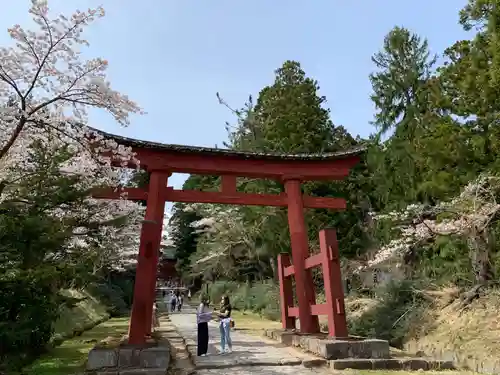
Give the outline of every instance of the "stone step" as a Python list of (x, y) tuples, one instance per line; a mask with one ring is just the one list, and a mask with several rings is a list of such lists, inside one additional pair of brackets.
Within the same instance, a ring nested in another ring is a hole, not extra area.
[(167, 373), (167, 369), (122, 369), (120, 370), (110, 370), (100, 371), (93, 374), (100, 375), (166, 375)]
[(434, 370), (452, 370), (456, 368), (451, 361), (443, 361), (421, 358), (402, 358), (380, 359), (347, 359), (329, 360), (329, 367), (335, 370), (344, 370), (348, 369), (359, 370), (408, 370), (412, 371), (419, 370), (427, 371)]
[(120, 375), (166, 375), (167, 373), (167, 369), (128, 369), (126, 370), (122, 370), (117, 374)]

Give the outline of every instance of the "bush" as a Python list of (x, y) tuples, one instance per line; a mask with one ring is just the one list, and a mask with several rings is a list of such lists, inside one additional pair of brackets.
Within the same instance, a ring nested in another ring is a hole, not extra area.
[(114, 284), (107, 282), (95, 282), (88, 285), (87, 289), (95, 296), (107, 307), (107, 312), (113, 317), (122, 316), (127, 314), (129, 310), (129, 307), (125, 301), (125, 295), (123, 290), (118, 286)]
[(425, 307), (425, 302), (419, 295), (414, 292), (414, 282), (407, 280), (399, 283), (391, 283), (378, 289), (375, 293), (379, 301), (374, 307), (348, 321), (349, 329), (350, 334), (358, 336), (375, 338), (388, 340), (391, 346), (401, 348), (408, 337), (413, 325), (423, 323), (423, 311)]
[(53, 331), (52, 325), (58, 314), (58, 300), (46, 284), (33, 282), (28, 278), (18, 278), (10, 281), (2, 280), (0, 284), (0, 343), (0, 363), (6, 364), (12, 368), (16, 368), (27, 362), (33, 357), (44, 351), (51, 338)]

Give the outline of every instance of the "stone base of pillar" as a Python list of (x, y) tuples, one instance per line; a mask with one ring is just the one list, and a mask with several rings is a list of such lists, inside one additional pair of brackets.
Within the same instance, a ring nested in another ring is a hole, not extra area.
[(130, 375), (138, 373), (144, 374), (155, 375), (165, 374), (169, 368), (171, 356), (170, 347), (167, 342), (160, 337), (156, 337), (156, 331), (152, 338), (142, 345), (128, 345), (126, 336), (116, 344), (102, 343), (97, 344), (89, 353), (86, 369), (88, 373), (97, 374)]
[(371, 339), (345, 338), (331, 338), (326, 334), (306, 335), (295, 332), (283, 330), (267, 330), (265, 334), (268, 337), (279, 342), (284, 345), (297, 347), (329, 360), (350, 358), (367, 359), (385, 359), (390, 358), (390, 348), (387, 340)]

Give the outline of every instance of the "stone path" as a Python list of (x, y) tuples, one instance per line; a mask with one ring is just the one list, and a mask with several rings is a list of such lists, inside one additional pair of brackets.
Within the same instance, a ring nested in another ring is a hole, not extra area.
[(232, 331), (233, 353), (229, 354), (219, 354), (220, 333), (217, 323), (212, 321), (209, 325), (209, 355), (205, 357), (196, 357), (196, 341), (197, 331), (195, 309), (190, 307), (186, 306), (181, 313), (173, 313), (169, 315), (171, 321), (176, 327), (179, 334), (183, 336), (197, 368), (197, 373), (201, 375), (219, 375), (228, 374), (245, 375), (256, 374), (260, 375), (299, 374), (331, 374), (327, 369), (319, 368), (305, 368), (315, 362), (317, 358), (257, 336), (248, 335), (237, 331)]
[(306, 374), (304, 375), (313, 374), (327, 374), (332, 375), (332, 372), (327, 372), (326, 370), (313, 368), (309, 369), (303, 367), (291, 366), (273, 366), (260, 366), (250, 367), (234, 367), (226, 369), (212, 369), (198, 370), (196, 374), (205, 375), (283, 375), (294, 374), (299, 375)]

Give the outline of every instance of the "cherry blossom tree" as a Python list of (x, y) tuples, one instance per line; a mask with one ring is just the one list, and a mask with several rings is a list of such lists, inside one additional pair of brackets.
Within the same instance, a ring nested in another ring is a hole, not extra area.
[(106, 78), (107, 61), (101, 58), (82, 60), (79, 48), (90, 44), (83, 37), (84, 29), (99, 18), (104, 16), (103, 8), (90, 9), (84, 12), (78, 11), (68, 18), (63, 15), (50, 19), (47, 0), (33, 0), (29, 11), (39, 29), (35, 31), (27, 30), (17, 24), (8, 30), (14, 42), (13, 46), (0, 48), (0, 96), (2, 111), (0, 119), (0, 132), (1, 136), (0, 159), (4, 158), (18, 140), (22, 147), (23, 141), (20, 137), (28, 129), (52, 129), (75, 141), (81, 141), (86, 130), (82, 125), (87, 123), (88, 109), (94, 107), (106, 110), (122, 125), (129, 124), (129, 113), (141, 113), (140, 108), (126, 96), (112, 89)]
[(201, 234), (196, 253), (191, 256), (191, 267), (194, 274), (209, 273), (224, 275), (233, 275), (237, 274), (246, 267), (268, 266), (268, 255), (258, 246), (258, 235), (270, 216), (264, 215), (254, 226), (246, 227), (241, 207), (225, 205), (192, 204), (185, 207), (185, 210), (194, 210), (203, 218), (190, 224)]
[[(125, 163), (134, 157), (130, 149), (103, 138), (87, 126), (89, 109), (95, 108), (106, 111), (120, 124), (126, 127), (129, 123), (129, 114), (143, 113), (139, 106), (124, 95), (112, 89), (106, 77), (108, 62), (103, 58), (82, 59), (81, 49), (90, 45), (83, 35), (86, 28), (104, 15), (104, 9), (100, 7), (76, 12), (68, 17), (62, 15), (51, 17), (47, 0), (32, 0), (29, 11), (37, 28), (30, 31), (17, 24), (8, 30), (13, 42), (12, 46), (0, 47), (0, 202), (16, 202), (22, 195), (26, 204), (26, 178), (40, 172), (40, 160), (32, 157), (34, 149), (43, 149), (47, 155), (52, 155), (59, 171), (71, 179), (76, 190), (88, 193), (83, 204), (71, 208), (66, 204), (51, 207), (51, 213), (62, 220), (78, 220), (83, 223), (87, 218), (87, 230), (74, 225), (75, 243), (84, 244), (86, 248), (100, 249), (102, 255), (96, 258), (96, 266), (106, 259), (113, 259), (111, 249), (125, 248), (138, 233), (137, 228), (142, 212), (139, 206), (131, 202), (121, 201), (116, 202), (93, 200), (90, 196), (91, 188), (102, 186), (119, 186), (125, 177), (122, 170), (113, 166), (111, 159)], [(129, 224), (115, 225), (117, 218), (129, 217)], [(116, 259), (116, 263), (121, 264), (123, 260)]]
[(435, 206), (417, 205), (410, 205), (403, 211), (377, 215), (373, 215), (377, 221), (387, 220), (396, 225), (399, 231), (399, 237), (391, 241), (380, 249), (368, 263), (365, 267), (372, 267), (394, 258), (399, 259), (396, 265), (401, 264), (401, 257), (432, 241), (439, 236), (457, 236), (463, 238), (468, 244), (471, 263), (479, 285), (484, 285), (492, 278), (491, 261), (490, 257), (494, 241), (491, 237), (490, 228), (499, 219), (500, 205), (497, 200), (500, 192), (500, 177), (486, 173), (468, 184), (457, 198), (450, 201), (441, 203)]

